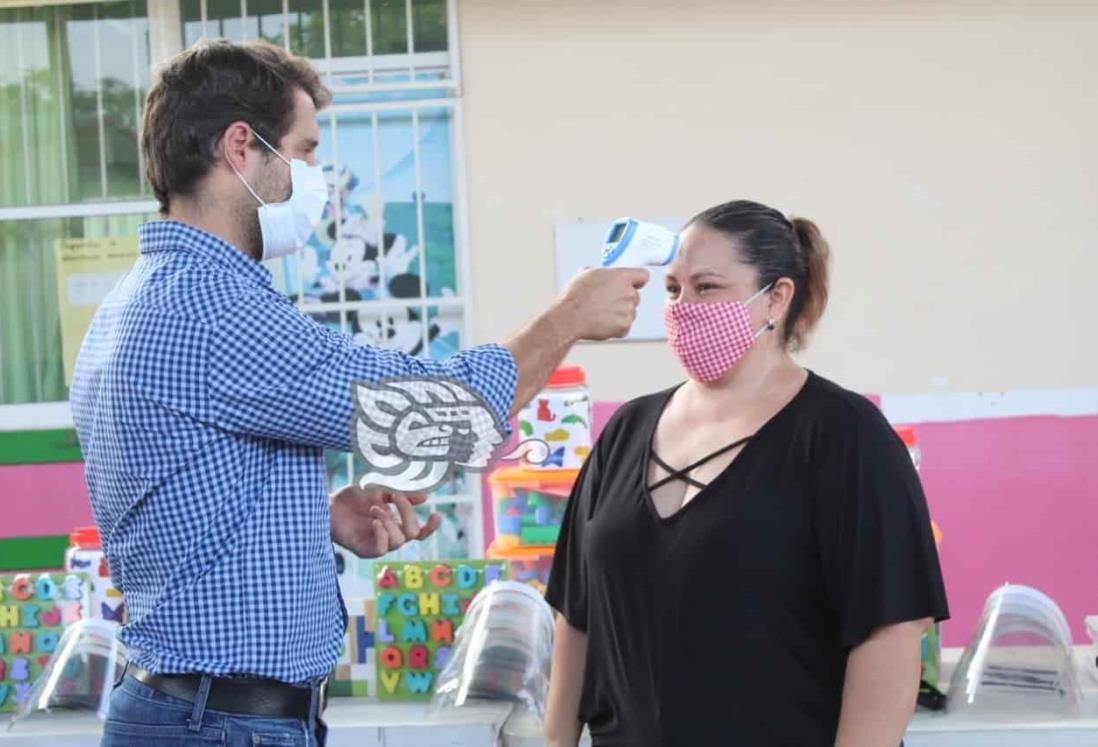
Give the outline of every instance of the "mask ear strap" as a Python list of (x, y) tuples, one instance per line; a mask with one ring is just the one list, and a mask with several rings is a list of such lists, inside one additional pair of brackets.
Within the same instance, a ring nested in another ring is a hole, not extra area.
[(267, 141), (253, 128), (251, 128), (252, 134), (271, 151), (288, 165), (290, 165), (290, 161), (288, 160), (276, 149)]
[[(773, 331), (776, 327), (776, 323), (774, 319), (768, 318), (766, 324), (755, 333), (755, 339), (758, 339), (764, 332)], [(776, 283), (772, 282), (760, 290), (745, 302), (745, 306), (749, 304), (759, 297), (770, 291)]]
[(756, 340), (760, 337), (766, 332), (772, 331), (776, 329), (776, 322), (772, 319), (768, 319), (766, 323), (758, 330), (756, 332), (754, 336)]
[(268, 204), (263, 200), (262, 200), (244, 178), (240, 172), (231, 162), (226, 159), (232, 169), (246, 188), (251, 194), (262, 206), (266, 206)]
[(774, 286), (776, 282), (772, 282), (758, 291), (748, 299), (744, 302), (746, 306), (751, 303), (758, 298), (771, 290)]

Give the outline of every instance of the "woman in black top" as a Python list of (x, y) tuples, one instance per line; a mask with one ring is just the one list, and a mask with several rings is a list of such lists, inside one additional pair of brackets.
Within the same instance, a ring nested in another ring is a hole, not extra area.
[(575, 745), (583, 723), (589, 726), (595, 745), (854, 747), (894, 747), (900, 743), (916, 699), (920, 670), (920, 638), (931, 622), (949, 616), (925, 499), (906, 449), (873, 403), (799, 367), (789, 354), (803, 343), (826, 307), (828, 246), (815, 225), (755, 203), (737, 200), (702, 212), (683, 230), (681, 249), (667, 273), (669, 343), (691, 377), (683, 385), (632, 401), (615, 413), (585, 464), (570, 500), (546, 596), (558, 617), (546, 731), (547, 745)]

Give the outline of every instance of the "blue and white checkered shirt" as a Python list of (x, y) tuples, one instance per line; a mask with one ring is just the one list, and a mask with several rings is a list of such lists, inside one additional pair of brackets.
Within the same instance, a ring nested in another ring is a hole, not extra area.
[(272, 286), (269, 270), (223, 240), (179, 222), (161, 221), (141, 226), (139, 259), (97, 311), (80, 351), (71, 390), (71, 403), (84, 458), (91, 501), (113, 577), (125, 594), (131, 620), (122, 633), (136, 664), (156, 673), (250, 674), (294, 683), (317, 679), (331, 672), (340, 650), (347, 617), (338, 590), (331, 540), (324, 449), (350, 450), (353, 407), (350, 382), (406, 376), (446, 376), (472, 386), (505, 422), (514, 394), (518, 374), (511, 353), (498, 345), (474, 348), (442, 361), (419, 360), (391, 350), (362, 346), (308, 318)]

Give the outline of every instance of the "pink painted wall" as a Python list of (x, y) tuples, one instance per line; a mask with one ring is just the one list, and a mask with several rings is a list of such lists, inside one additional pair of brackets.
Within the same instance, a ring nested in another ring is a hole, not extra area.
[[(966, 646), (989, 592), (1005, 582), (1033, 585), (1051, 596), (1063, 609), (1077, 643), (1089, 642), (1083, 623), (1084, 616), (1098, 612), (1098, 472), (1092, 469), (1098, 441), (1098, 417), (1025, 417), (941, 423), (915, 424), (923, 456), (921, 472), (932, 516), (944, 532), (941, 557), (953, 619), (942, 626), (945, 646)], [(595, 429), (598, 434), (619, 403), (595, 404)], [(485, 489), (485, 536), (489, 542), (494, 535), (490, 495)]]
[(974, 628), (987, 595), (997, 586), (1007, 582), (1035, 586), (1051, 596), (1063, 609), (1077, 643), (1089, 642), (1082, 619), (1088, 614), (1098, 613), (1098, 474), (1094, 469), (1098, 428), (1098, 416), (1073, 417), (1031, 417), (940, 423), (916, 424), (923, 457), (922, 476), (932, 514), (944, 533), (941, 554), (953, 619), (943, 627), (944, 645), (965, 645)]
[(91, 525), (93, 521), (85, 483), (83, 463), (64, 463), (60, 464), (47, 464), (0, 466), (0, 492), (7, 500), (3, 500), (3, 511), (0, 515), (0, 538), (26, 536), (67, 535), (74, 527)]

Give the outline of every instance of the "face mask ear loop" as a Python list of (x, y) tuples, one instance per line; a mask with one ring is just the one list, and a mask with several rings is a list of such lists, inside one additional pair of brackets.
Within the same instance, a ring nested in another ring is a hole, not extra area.
[(772, 319), (768, 319), (766, 323), (760, 329), (756, 331), (754, 338), (756, 340), (763, 335), (764, 332), (773, 331), (776, 327), (776, 322)]
[(750, 304), (755, 300), (766, 293), (770, 291), (774, 286), (776, 282), (772, 282), (758, 291), (748, 299), (744, 303), (745, 306)]
[(232, 163), (227, 160), (230, 166), (239, 179), (249, 192), (257, 201), (261, 206), (265, 206), (268, 204), (261, 199), (244, 178), (240, 172)]
[[(754, 339), (758, 339), (764, 332), (773, 331), (776, 327), (776, 323), (774, 319), (768, 318), (766, 323), (755, 334)], [(746, 301), (744, 303), (745, 307), (755, 300), (772, 289), (776, 283), (772, 282), (760, 290)]]
[(251, 129), (252, 134), (272, 152), (288, 165), (291, 165), (290, 161), (287, 159), (267, 141), (253, 129)]

